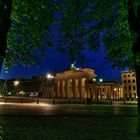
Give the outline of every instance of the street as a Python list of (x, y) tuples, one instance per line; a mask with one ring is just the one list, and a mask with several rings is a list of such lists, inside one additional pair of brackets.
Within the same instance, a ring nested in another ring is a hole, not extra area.
[(25, 104), (17, 103), (0, 103), (0, 117), (1, 137), (5, 140), (37, 140), (59, 140), (57, 139), (64, 140), (103, 140), (101, 139), (108, 140), (139, 140), (139, 138), (137, 135), (138, 120), (137, 111), (137, 105), (98, 105), (94, 104), (90, 105), (78, 104), (50, 104), (42, 103), (38, 104), (34, 103), (23, 103)]
[(99, 105), (93, 104), (93, 105), (75, 104), (56, 104), (58, 105), (41, 103), (40, 104), (32, 103), (26, 103), (22, 104), (18, 103), (0, 103), (0, 115), (24, 115), (41, 116), (45, 115), (46, 117), (47, 115), (54, 116), (58, 116), (56, 115), (63, 116), (85, 116), (137, 116), (137, 105)]

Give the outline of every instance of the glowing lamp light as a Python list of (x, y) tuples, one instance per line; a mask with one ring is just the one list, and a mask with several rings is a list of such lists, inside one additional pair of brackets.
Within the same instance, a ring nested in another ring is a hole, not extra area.
[(103, 79), (99, 79), (99, 82), (103, 82)]
[(114, 88), (114, 92), (115, 91), (118, 89)]
[(47, 79), (53, 79), (55, 77), (53, 75), (49, 73), (48, 75), (47, 73)]
[(80, 68), (76, 68), (76, 70), (80, 70)]
[(15, 82), (14, 80), (14, 85), (17, 86), (19, 85), (19, 81), (17, 79)]
[(96, 79), (94, 77), (93, 81), (96, 82)]

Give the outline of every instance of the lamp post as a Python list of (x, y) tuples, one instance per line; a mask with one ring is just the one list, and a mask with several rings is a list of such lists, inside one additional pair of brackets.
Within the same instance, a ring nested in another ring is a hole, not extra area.
[(14, 86), (18, 86), (19, 85), (19, 81), (17, 80), (14, 81)]
[[(54, 76), (50, 73), (49, 72), (46, 76), (47, 80), (47, 82), (52, 83), (52, 82), (54, 78)], [(53, 95), (54, 93), (52, 91), (52, 89), (50, 89), (50, 92), (47, 92), (47, 96), (50, 100), (50, 98), (55, 96)], [(54, 104), (54, 101), (53, 102)]]
[(17, 89), (17, 88), (20, 83), (19, 80), (15, 80), (13, 83), (15, 87), (15, 93)]
[(94, 78), (93, 81), (96, 82), (96, 78)]
[(102, 80), (100, 77), (99, 82), (103, 82), (103, 78)]
[[(115, 95), (116, 98), (116, 94), (117, 88), (114, 88), (114, 93), (113, 97)], [(114, 97), (113, 98), (114, 100)]]
[(48, 73), (46, 77), (47, 77), (48, 80), (50, 80), (54, 79), (54, 76), (50, 73)]

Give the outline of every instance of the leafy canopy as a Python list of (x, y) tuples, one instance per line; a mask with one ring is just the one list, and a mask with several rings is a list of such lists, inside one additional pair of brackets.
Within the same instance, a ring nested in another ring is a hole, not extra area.
[[(104, 0), (101, 1), (97, 0), (77, 0), (79, 1), (71, 0), (35, 0), (37, 1), (29, 0), (13, 0), (13, 6), (11, 20), (12, 18), (12, 26), (8, 34), (8, 47), (6, 61), (6, 69), (12, 64), (20, 63), (25, 65), (29, 65), (31, 63), (37, 63), (39, 59), (36, 55), (36, 53), (41, 52), (41, 54), (45, 54), (47, 47), (51, 47), (53, 45), (53, 41), (55, 40), (57, 49), (69, 55), (72, 61), (77, 60), (82, 60), (83, 57), (82, 52), (85, 48), (92, 50), (98, 50), (100, 46), (100, 41), (103, 40), (105, 47), (105, 54), (106, 58), (114, 62), (115, 65), (122, 67), (128, 66), (132, 66), (133, 62), (134, 56), (132, 52), (132, 47), (135, 41), (136, 35), (130, 29), (128, 21), (128, 0), (120, 0), (116, 1), (108, 0), (110, 1)], [(56, 35), (51, 33), (51, 28), (56, 28), (55, 33), (59, 35), (56, 39)], [(137, 6), (139, 2), (134, 0), (134, 4), (135, 12)], [(139, 59), (137, 59), (137, 63), (139, 63)]]
[(51, 1), (41, 0), (42, 1), (36, 0), (37, 1), (29, 0), (13, 0), (13, 5), (11, 18), (12, 22), (12, 25), (10, 30), (8, 34), (8, 39), (7, 41), (8, 47), (5, 65), (7, 70), (11, 64), (13, 65), (17, 65), (15, 64), (20, 63), (26, 66), (30, 65), (32, 63), (38, 63), (39, 58), (38, 54), (41, 53), (41, 55), (45, 55), (46, 50), (46, 46), (50, 47), (49, 41), (45, 40), (45, 35), (49, 35), (49, 26), (50, 26), (54, 23), (53, 14), (53, 10)]

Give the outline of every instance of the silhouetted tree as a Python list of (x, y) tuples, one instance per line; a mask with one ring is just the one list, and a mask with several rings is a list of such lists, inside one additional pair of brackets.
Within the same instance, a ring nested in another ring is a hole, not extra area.
[[(35, 51), (38, 50), (44, 54), (46, 48), (51, 47), (53, 39), (55, 39), (54, 34), (50, 34), (50, 29), (54, 27), (58, 27), (56, 33), (59, 33), (59, 37), (56, 41), (57, 46), (59, 51), (61, 51), (69, 55), (72, 61), (77, 60), (83, 59), (82, 51), (86, 48), (94, 51), (99, 49), (101, 41), (102, 40), (105, 46), (104, 51), (106, 59), (110, 60), (114, 63), (113, 67), (118, 66), (122, 68), (128, 67), (136, 70), (137, 85), (138, 99), (138, 106), (140, 111), (140, 77), (139, 73), (140, 69), (140, 51), (139, 47), (140, 35), (140, 30), (139, 26), (140, 18), (140, 4), (139, 0), (120, 0), (116, 1), (108, 0), (110, 1), (104, 0), (101, 1), (97, 0), (77, 0), (79, 1), (71, 0), (44, 0), (40, 1), (28, 0), (21, 1), (19, 0), (13, 0), (12, 13), (11, 12), (11, 8), (12, 2), (9, 0), (1, 0), (0, 4), (2, 12), (0, 12), (0, 16), (1, 20), (0, 25), (0, 29), (1, 33), (0, 36), (1, 53), (2, 59), (5, 58), (5, 51), (7, 47), (5, 66), (6, 70), (11, 64), (14, 65), (20, 63), (24, 65), (28, 65), (31, 63), (36, 63), (39, 58), (35, 55)], [(11, 16), (12, 26), (10, 20), (10, 14)], [(7, 37), (7, 33), (9, 29), (8, 38)], [(6, 45), (6, 38), (8, 43)], [(2, 11), (7, 11), (7, 13)]]

